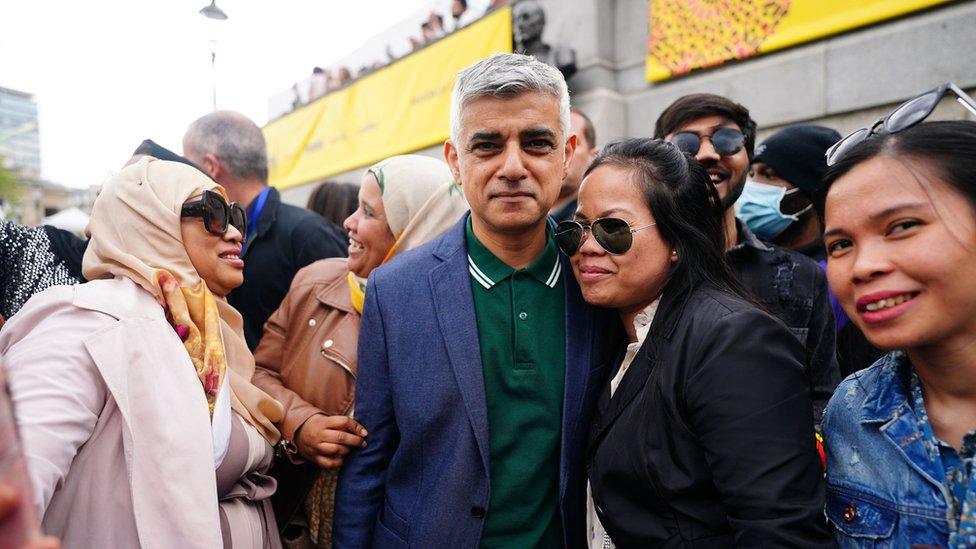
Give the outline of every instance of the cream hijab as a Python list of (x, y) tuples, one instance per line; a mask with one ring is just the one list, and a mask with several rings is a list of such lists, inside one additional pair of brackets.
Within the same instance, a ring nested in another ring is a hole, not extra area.
[[(383, 261), (388, 263), (396, 254), (415, 248), (440, 235), (454, 225), (469, 208), (462, 191), (454, 182), (449, 168), (444, 162), (430, 157), (418, 155), (403, 155), (392, 157), (375, 164), (368, 169), (376, 178), (380, 188), (385, 215), (395, 241)], [(349, 283), (353, 305), (361, 313), (366, 281), (349, 272)]]
[[(213, 381), (201, 379), (206, 392), (208, 383), (214, 384), (215, 399), (210, 398), (216, 465), (222, 460), (229, 438), (230, 407), (274, 445), (281, 435), (273, 424), (282, 418), (282, 407), (278, 402), (250, 383), (255, 366), (254, 359), (244, 340), (242, 316), (222, 298), (213, 296), (192, 265), (182, 241), (180, 212), (184, 202), (208, 190), (225, 194), (222, 188), (196, 168), (180, 163), (144, 157), (124, 168), (104, 186), (93, 208), (90, 225), (92, 237), (83, 259), (83, 275), (90, 280), (118, 277), (128, 278), (150, 293), (175, 316), (184, 313), (188, 307), (197, 313), (192, 329), (206, 335), (208, 326), (215, 328), (203, 338), (212, 348), (205, 361), (226, 359), (226, 367), (220, 368)], [(218, 318), (208, 318), (205, 323), (199, 318), (202, 308), (194, 305), (205, 302), (215, 307)], [(200, 362), (188, 348), (189, 354), (200, 372)], [(179, 303), (180, 312), (174, 310), (174, 297)]]
[(389, 227), (396, 240), (383, 262), (388, 261), (398, 253), (412, 249), (438, 236), (455, 224), (468, 209), (468, 205), (460, 188), (454, 182), (449, 168), (443, 161), (420, 155), (402, 155), (389, 158), (370, 167), (368, 171), (376, 177), (381, 191), (384, 210)]

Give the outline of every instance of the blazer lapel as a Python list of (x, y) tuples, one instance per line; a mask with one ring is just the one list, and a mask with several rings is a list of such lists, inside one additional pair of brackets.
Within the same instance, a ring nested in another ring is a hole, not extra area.
[[(612, 397), (609, 393), (609, 387), (605, 387), (598, 403), (597, 414), (588, 444), (590, 450), (644, 387), (659, 363), (657, 358), (659, 345), (670, 339), (690, 293), (690, 287), (679, 281), (670, 284), (665, 288), (662, 298), (649, 332), (628, 370)], [(626, 351), (622, 350), (616, 357), (614, 364), (619, 366)], [(617, 368), (612, 370), (616, 374)]]
[(592, 438), (593, 444), (608, 429), (644, 387), (658, 363), (649, 349), (654, 343), (650, 336), (648, 336), (612, 397), (609, 396), (609, 387), (607, 387), (606, 396), (601, 396), (601, 412), (596, 421)]
[[(148, 547), (160, 539), (170, 539), (183, 547), (212, 547), (220, 542), (216, 487), (214, 483), (213, 448), (206, 401), (189, 358), (160, 312), (159, 319), (124, 319), (111, 329), (100, 331), (86, 339), (85, 345), (114, 399), (123, 418), (123, 448), (129, 469), (119, 474), (128, 473), (136, 522), (142, 543)], [(138, 340), (133, 340), (132, 334), (144, 335)]]
[(444, 261), (430, 272), (429, 281), (442, 338), (477, 441), (485, 469), (489, 470), (488, 422), (483, 370), (474, 305), (464, 239), (466, 215), (445, 237), (434, 254)]
[(564, 255), (560, 253), (560, 259), (563, 263), (562, 273), (565, 296), (565, 371), (562, 419), (560, 483), (560, 497), (564, 494), (567, 485), (570, 466), (568, 459), (573, 453), (573, 448), (579, 448), (582, 443), (581, 437), (585, 436), (586, 426), (581, 426), (585, 396), (587, 392), (588, 376), (594, 365), (594, 324), (596, 311), (584, 301), (568, 260)]

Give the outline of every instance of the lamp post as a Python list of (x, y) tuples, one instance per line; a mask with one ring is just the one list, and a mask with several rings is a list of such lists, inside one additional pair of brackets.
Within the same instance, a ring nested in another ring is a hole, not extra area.
[[(214, 24), (228, 19), (227, 14), (216, 5), (216, 0), (212, 0), (210, 4), (199, 10), (200, 13), (212, 22), (210, 26), (212, 35), (216, 29)], [(209, 38), (211, 46), (211, 63), (212, 81), (213, 103), (213, 110), (217, 110), (216, 73), (216, 38)]]

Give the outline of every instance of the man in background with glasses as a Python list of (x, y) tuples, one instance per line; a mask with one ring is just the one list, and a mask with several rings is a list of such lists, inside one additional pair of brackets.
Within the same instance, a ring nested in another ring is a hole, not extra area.
[(743, 192), (754, 150), (757, 124), (751, 118), (747, 108), (724, 97), (712, 94), (692, 94), (680, 98), (665, 109), (655, 124), (654, 137), (666, 139), (697, 159), (707, 171), (716, 187), (725, 216), (727, 256), (742, 281), (762, 305), (786, 324), (806, 348), (806, 372), (810, 385), (815, 424), (819, 426), (823, 410), (840, 378), (836, 356), (834, 319), (829, 300), (825, 275), (816, 263), (801, 254), (760, 241), (745, 225), (736, 219), (733, 206)]

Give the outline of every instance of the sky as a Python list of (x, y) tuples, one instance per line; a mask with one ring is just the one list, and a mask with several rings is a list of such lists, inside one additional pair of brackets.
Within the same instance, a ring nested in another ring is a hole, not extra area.
[(429, 0), (218, 0), (217, 5), (229, 15), (226, 21), (214, 22), (197, 13), (209, 0), (8, 0), (0, 3), (0, 85), (34, 94), (38, 105), (43, 178), (63, 185), (84, 188), (100, 184), (121, 167), (141, 140), (149, 138), (179, 154), (183, 132), (192, 121), (212, 110), (211, 39), (215, 39), (217, 108), (240, 111), (262, 126), (267, 122), (268, 98), (308, 76), (315, 65), (328, 66), (425, 5)]

